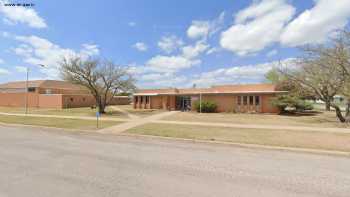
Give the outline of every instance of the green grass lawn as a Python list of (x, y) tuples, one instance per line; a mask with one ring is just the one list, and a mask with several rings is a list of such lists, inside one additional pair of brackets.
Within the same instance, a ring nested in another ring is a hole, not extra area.
[(287, 147), (306, 148), (329, 150), (333, 150), (350, 152), (350, 133), (348, 134), (317, 132), (300, 131), (280, 130), (256, 129), (246, 129), (222, 127), (210, 127), (204, 126), (182, 125), (150, 123), (148, 124), (133, 128), (127, 131), (128, 133), (137, 134), (157, 136), (204, 140), (217, 141), (252, 144)]
[[(0, 123), (17, 124), (30, 125), (43, 126), (60, 128), (71, 129), (92, 130), (98, 129), (96, 127), (96, 121), (92, 120), (69, 119), (61, 118), (48, 118), (36, 117), (14, 116), (10, 116), (0, 115)], [(112, 121), (100, 121), (99, 124), (99, 128), (104, 128), (116, 125), (121, 123), (122, 122)]]

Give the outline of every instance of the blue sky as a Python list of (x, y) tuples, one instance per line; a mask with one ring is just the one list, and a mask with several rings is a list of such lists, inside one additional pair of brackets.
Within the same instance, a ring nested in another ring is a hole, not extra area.
[[(128, 66), (137, 80), (137, 86), (141, 88), (169, 87), (207, 86), (218, 84), (241, 83), (256, 83), (264, 81), (264, 74), (279, 62), (287, 64), (299, 54), (297, 47), (307, 44), (324, 43), (337, 29), (347, 27), (350, 16), (350, 0), (252, 0), (225, 0), (213, 1), (191, 0), (154, 0), (82, 1), (78, 0), (72, 1), (65, 0), (57, 1), (18, 1), (0, 0), (0, 82), (23, 80), (25, 76), (25, 66), (30, 68), (30, 79), (59, 79), (59, 67), (57, 63), (60, 58), (78, 55), (83, 57), (94, 56), (111, 59), (118, 64)], [(32, 7), (5, 6), (6, 3), (34, 3)], [(36, 64), (44, 64), (48, 68), (41, 68)]]

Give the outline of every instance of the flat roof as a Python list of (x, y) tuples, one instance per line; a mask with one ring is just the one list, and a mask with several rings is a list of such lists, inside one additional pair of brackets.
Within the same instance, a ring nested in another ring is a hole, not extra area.
[(234, 85), (219, 85), (213, 86), (209, 88), (195, 88), (179, 89), (175, 88), (159, 89), (144, 89), (138, 90), (135, 94), (134, 92), (134, 96), (147, 96), (168, 95), (187, 95), (210, 94), (266, 94), (281, 93), (285, 93), (288, 91), (280, 91), (276, 89), (276, 85), (272, 84), (246, 84), (240, 85), (242, 84)]

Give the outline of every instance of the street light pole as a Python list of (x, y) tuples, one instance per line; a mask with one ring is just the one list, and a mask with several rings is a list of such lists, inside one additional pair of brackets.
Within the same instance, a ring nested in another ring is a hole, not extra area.
[(27, 65), (26, 70), (26, 77), (25, 92), (25, 114), (29, 113), (28, 112), (28, 89), (29, 73), (29, 68)]
[(202, 93), (200, 91), (200, 99), (199, 97), (200, 101), (200, 107), (199, 105), (200, 109), (199, 111), (201, 114), (202, 108)]
[[(26, 68), (26, 76), (25, 91), (25, 112), (26, 116), (28, 113), (28, 90), (29, 86), (28, 88), (29, 84), (29, 72), (30, 70), (28, 65)], [(36, 64), (41, 67), (46, 67), (45, 65), (41, 64)]]

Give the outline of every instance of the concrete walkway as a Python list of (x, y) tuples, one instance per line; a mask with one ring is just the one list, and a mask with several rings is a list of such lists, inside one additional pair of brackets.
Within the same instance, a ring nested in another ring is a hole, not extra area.
[(165, 112), (153, 115), (143, 118), (134, 119), (131, 121), (124, 123), (111, 127), (99, 130), (98, 132), (101, 133), (111, 133), (115, 134), (123, 132), (127, 130), (141, 125), (159, 120), (165, 117), (170, 116), (176, 113), (178, 113), (178, 111), (169, 111)]
[(126, 115), (131, 119), (139, 119), (140, 117), (133, 114), (132, 114), (126, 110), (123, 109), (117, 106), (110, 106), (110, 108), (116, 111), (118, 111)]

